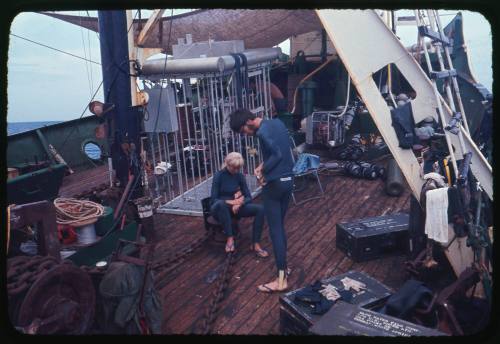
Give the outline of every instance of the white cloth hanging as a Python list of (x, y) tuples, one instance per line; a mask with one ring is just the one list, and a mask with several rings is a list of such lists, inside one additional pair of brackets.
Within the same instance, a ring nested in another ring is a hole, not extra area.
[(441, 243), (448, 243), (448, 187), (447, 187), (426, 191), (426, 210), (425, 233), (429, 238)]
[(439, 174), (434, 172), (430, 172), (430, 173), (425, 174), (423, 178), (426, 180), (431, 179), (435, 181), (438, 187), (443, 187), (446, 185), (445, 178), (445, 177)]

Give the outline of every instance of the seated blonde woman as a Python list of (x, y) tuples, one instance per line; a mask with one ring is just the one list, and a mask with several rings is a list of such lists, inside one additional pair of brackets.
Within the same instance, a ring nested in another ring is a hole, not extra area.
[(235, 249), (233, 231), (231, 220), (231, 216), (244, 217), (255, 217), (253, 224), (252, 249), (256, 255), (263, 258), (268, 256), (268, 252), (261, 248), (260, 243), (264, 219), (264, 210), (262, 205), (252, 203), (251, 195), (244, 176), (240, 170), (244, 163), (243, 157), (237, 152), (231, 152), (225, 158), (223, 168), (214, 175), (211, 193), (211, 207), (210, 212), (222, 225), (227, 238), (225, 249), (226, 252), (233, 252)]

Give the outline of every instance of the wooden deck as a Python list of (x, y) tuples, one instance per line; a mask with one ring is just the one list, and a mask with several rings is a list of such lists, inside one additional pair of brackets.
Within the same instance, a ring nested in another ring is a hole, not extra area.
[(59, 197), (74, 197), (79, 194), (93, 189), (103, 184), (109, 185), (109, 178), (108, 169), (107, 165), (102, 165), (91, 169), (80, 171), (78, 171), (73, 174), (65, 176), (62, 184), (59, 191)]
[[(372, 181), (355, 179), (343, 176), (321, 175), (321, 180), (326, 192), (324, 199), (310, 201), (301, 206), (291, 205), (287, 214), (285, 226), (288, 240), (288, 264), (292, 271), (289, 281), (290, 291), (314, 282), (317, 279), (336, 275), (352, 269), (365, 272), (396, 290), (404, 281), (403, 263), (406, 257), (395, 256), (356, 264), (335, 246), (336, 226), (338, 222), (399, 212), (408, 212), (410, 196), (408, 188), (401, 197), (390, 197), (385, 194), (383, 180)], [(279, 295), (256, 292), (256, 285), (272, 280), (277, 275), (273, 256), (261, 260), (248, 251), (251, 241), (251, 219), (243, 219), (241, 225), (242, 235), (236, 243), (237, 256), (227, 293), (221, 304), (213, 328), (213, 333), (224, 334), (279, 334)], [(215, 286), (214, 277), (220, 275), (225, 257), (223, 244), (211, 242), (200, 248), (170, 274), (160, 292), (164, 311), (163, 334), (192, 334), (201, 333), (204, 314)], [(202, 218), (172, 215), (156, 214), (155, 225), (162, 239), (158, 246), (159, 254), (169, 251), (174, 252), (205, 234)], [(308, 180), (308, 185), (298, 197), (307, 197), (317, 192), (317, 183)], [(272, 253), (267, 224), (263, 232), (262, 246)]]

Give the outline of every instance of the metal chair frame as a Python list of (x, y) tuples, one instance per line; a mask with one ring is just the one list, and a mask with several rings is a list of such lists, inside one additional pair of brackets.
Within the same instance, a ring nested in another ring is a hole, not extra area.
[[(316, 199), (320, 199), (324, 197), (324, 190), (322, 186), (321, 182), (319, 178), (318, 169), (314, 168), (301, 173), (294, 174), (294, 178), (304, 177), (309, 175), (313, 175), (316, 179), (321, 193), (320, 195), (311, 197), (301, 201), (297, 202), (295, 195), (295, 192), (297, 192), (295, 181), (294, 182), (294, 187), (292, 193), (292, 199), (295, 205), (300, 205), (312, 200)], [(296, 151), (296, 146), (295, 141), (291, 135), (290, 140), (292, 144), (293, 148), (291, 148), (291, 153), (294, 164), (296, 163), (296, 159), (295, 155)], [(297, 157), (300, 156), (300, 153), (297, 153)]]

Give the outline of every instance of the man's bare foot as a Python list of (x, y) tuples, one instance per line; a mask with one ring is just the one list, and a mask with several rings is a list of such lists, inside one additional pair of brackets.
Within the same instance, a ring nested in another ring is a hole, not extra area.
[(288, 289), (288, 287), (286, 277), (283, 281), (281, 289), (279, 286), (279, 278), (277, 278), (273, 281), (265, 284), (260, 285), (257, 287), (258, 291), (266, 293), (280, 292), (284, 291)]

